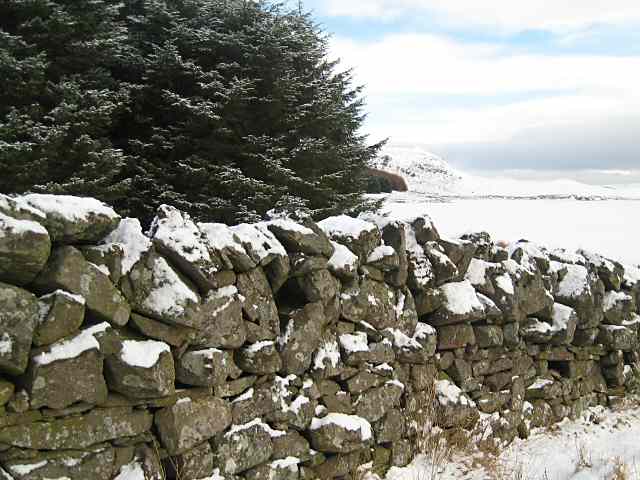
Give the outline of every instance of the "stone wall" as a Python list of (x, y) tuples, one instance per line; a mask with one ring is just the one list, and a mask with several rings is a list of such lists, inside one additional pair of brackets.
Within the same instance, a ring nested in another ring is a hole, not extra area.
[(612, 403), (623, 397), (634, 379), (638, 345), (640, 272), (594, 254), (547, 251), (524, 241), (501, 249), (484, 233), (456, 239), (442, 239), (429, 218), (335, 217), (318, 223), (278, 220), (252, 225), (196, 224), (174, 208), (162, 206), (147, 236), (135, 219), (124, 219), (96, 200), (36, 195), (14, 198), (0, 196), (0, 479), (13, 480), (264, 479), (350, 478), (358, 465), (371, 462), (378, 471), (390, 465), (406, 465), (415, 455), (416, 415), (421, 409), (438, 412), (433, 420), (440, 429), (469, 428), (480, 419), (504, 442), (528, 434), (530, 428), (580, 414), (587, 406)]

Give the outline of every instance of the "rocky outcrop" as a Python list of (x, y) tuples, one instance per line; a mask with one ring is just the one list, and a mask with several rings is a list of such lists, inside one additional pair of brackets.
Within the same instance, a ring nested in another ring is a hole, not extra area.
[(447, 430), (470, 428), (483, 420), (496, 438), (508, 441), (568, 416), (577, 416), (588, 406), (614, 404), (635, 384), (631, 374), (640, 355), (640, 268), (624, 265), (590, 252), (550, 251), (522, 240), (506, 249), (496, 246), (486, 233), (468, 234), (458, 239), (443, 239), (428, 217), (393, 219), (371, 214), (356, 218), (341, 216), (300, 224), (284, 219), (233, 226), (195, 222), (174, 207), (162, 206), (147, 236), (136, 219), (122, 219), (106, 205), (92, 199), (35, 195), (14, 198), (0, 195), (0, 477), (12, 480), (78, 479), (305, 479), (351, 478), (362, 463), (374, 462), (377, 470), (409, 463), (416, 453), (416, 414), (432, 412), (426, 423)]

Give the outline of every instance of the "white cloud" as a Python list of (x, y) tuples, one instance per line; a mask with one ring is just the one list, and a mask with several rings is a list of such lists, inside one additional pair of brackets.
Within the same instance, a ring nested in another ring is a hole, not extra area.
[(435, 15), (438, 20), (453, 24), (495, 28), (508, 32), (538, 29), (563, 32), (582, 29), (594, 25), (610, 24), (615, 25), (632, 24), (640, 22), (640, 3), (636, 0), (455, 0), (325, 0), (318, 3), (320, 9), (329, 15), (338, 16), (371, 17), (385, 19), (409, 15), (414, 16), (420, 14)]
[[(356, 82), (366, 84), (369, 114), (368, 129), (374, 138), (389, 136), (396, 140), (436, 143), (503, 142), (528, 129), (578, 127), (581, 123), (596, 121), (606, 122), (609, 117), (640, 111), (640, 94), (636, 88), (640, 83), (640, 57), (620, 57), (588, 55), (532, 55), (511, 53), (507, 47), (500, 45), (459, 43), (443, 37), (423, 34), (393, 34), (372, 42), (360, 42), (336, 37), (332, 44), (332, 54), (343, 59), (343, 65), (355, 68)], [(453, 97), (474, 98), (469, 107), (452, 106), (447, 103)], [(432, 98), (435, 105), (428, 105)]]

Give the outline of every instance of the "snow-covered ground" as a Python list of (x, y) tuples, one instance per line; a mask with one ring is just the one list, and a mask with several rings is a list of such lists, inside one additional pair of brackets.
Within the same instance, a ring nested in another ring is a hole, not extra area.
[(624, 263), (640, 264), (640, 249), (636, 246), (640, 235), (640, 185), (635, 183), (608, 185), (594, 185), (561, 178), (530, 179), (518, 177), (468, 175), (453, 168), (444, 160), (417, 146), (404, 146), (390, 145), (381, 153), (388, 158), (381, 157), (377, 167), (401, 174), (408, 182), (410, 191), (405, 193), (396, 192), (388, 196), (384, 208), (396, 215), (425, 213), (431, 216), (442, 233), (447, 236), (456, 236), (471, 231), (488, 231), (496, 240), (513, 241), (524, 238), (549, 247), (561, 247), (573, 250), (580, 248), (595, 251)]
[[(391, 468), (385, 480), (492, 480), (496, 479), (545, 480), (603, 480), (636, 479), (640, 477), (640, 410), (635, 406), (613, 412), (599, 408), (587, 412), (583, 418), (574, 421), (566, 420), (551, 430), (537, 430), (526, 440), (517, 440), (499, 454), (493, 468), (481, 467), (479, 460), (482, 454), (453, 457), (433, 474), (431, 466), (424, 457), (419, 457), (407, 468)], [(615, 476), (616, 469), (626, 471), (626, 476)]]
[(377, 166), (382, 169), (399, 174), (407, 180), (410, 191), (441, 197), (468, 198), (568, 198), (573, 197), (597, 199), (640, 199), (640, 185), (636, 183), (620, 183), (608, 185), (596, 185), (584, 183), (568, 178), (561, 177), (538, 179), (510, 176), (506, 173), (497, 173), (482, 175), (474, 175), (455, 169), (443, 159), (417, 146), (392, 144), (384, 148)]
[(583, 201), (570, 199), (554, 200), (549, 199), (527, 200), (501, 199), (451, 199), (445, 201), (415, 193), (395, 193), (388, 197), (383, 209), (395, 216), (412, 215), (422, 213), (430, 215), (443, 236), (456, 237), (464, 233), (474, 231), (488, 231), (495, 240), (515, 241), (525, 239), (549, 247), (558, 247), (574, 250), (581, 248), (599, 253), (627, 264), (640, 264), (640, 249), (637, 244), (640, 237), (640, 200), (613, 200)]

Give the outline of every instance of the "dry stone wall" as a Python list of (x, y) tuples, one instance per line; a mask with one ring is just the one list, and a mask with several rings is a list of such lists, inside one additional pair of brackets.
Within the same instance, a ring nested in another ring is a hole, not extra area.
[(415, 454), (420, 411), (437, 411), (434, 428), (454, 429), (485, 421), (494, 436), (504, 441), (527, 436), (530, 428), (578, 415), (590, 405), (609, 405), (623, 398), (634, 381), (633, 366), (637, 363), (640, 289), (640, 271), (587, 252), (547, 251), (523, 240), (504, 250), (482, 232), (457, 239), (442, 239), (429, 218), (335, 217), (320, 222), (277, 220), (251, 225), (197, 224), (173, 207), (162, 206), (147, 235), (136, 219), (121, 219), (111, 208), (95, 200), (61, 196), (29, 195), (15, 198), (0, 195), (0, 480), (280, 479), (351, 478), (359, 465), (371, 463), (376, 470), (408, 464)]

